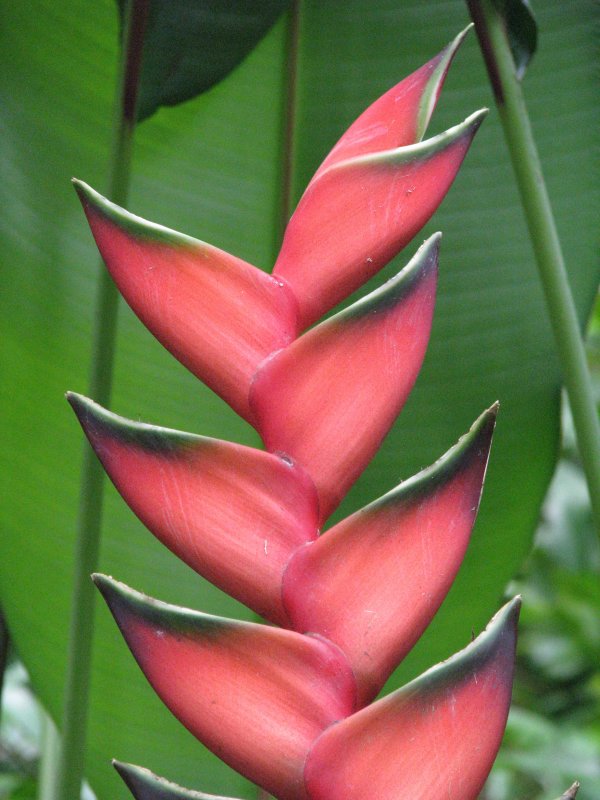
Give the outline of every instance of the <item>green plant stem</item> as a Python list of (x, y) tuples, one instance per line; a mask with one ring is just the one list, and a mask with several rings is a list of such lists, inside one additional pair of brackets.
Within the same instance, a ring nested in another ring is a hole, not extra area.
[(60, 738), (57, 730), (52, 720), (43, 708), (40, 705), (41, 735), (41, 754), (37, 779), (37, 800), (47, 800), (52, 794), (54, 788), (55, 774), (55, 766), (60, 755)]
[(518, 186), (545, 296), (565, 384), (571, 407), (581, 460), (586, 475), (596, 529), (600, 534), (600, 423), (594, 401), (591, 380), (573, 298), (570, 288), (561, 247), (521, 86), (516, 77), (514, 64), (503, 20), (492, 0), (466, 0), (474, 22), (492, 85)]
[(10, 638), (4, 615), (0, 608), (0, 711), (1, 709), (1, 704), (5, 673), (8, 659), (8, 652), (10, 644)]
[[(94, 618), (95, 592), (89, 575), (97, 569), (101, 527), (104, 473), (87, 442), (83, 452), (71, 614), (62, 724), (62, 739), (54, 792), (55, 800), (78, 800), (83, 777)], [(144, 32), (148, 9), (148, 0), (129, 0), (124, 14), (118, 92), (118, 101), (115, 105), (114, 128), (108, 194), (113, 201), (125, 205), (128, 193)], [(110, 403), (118, 310), (118, 292), (104, 267), (100, 264), (93, 335), (89, 394), (104, 406)]]

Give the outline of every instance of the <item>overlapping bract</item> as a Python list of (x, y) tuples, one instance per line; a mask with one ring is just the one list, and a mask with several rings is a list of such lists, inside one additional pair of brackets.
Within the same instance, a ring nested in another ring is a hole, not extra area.
[[(384, 699), (371, 703), (394, 668), (415, 643), (445, 598), (463, 558), (479, 503), (496, 414), (495, 405), (438, 462), (321, 535), (322, 526), (375, 453), (405, 401), (420, 369), (432, 321), (440, 235), (430, 237), (396, 278), (328, 320), (303, 331), (386, 264), (426, 222), (448, 190), (484, 113), (424, 142), (420, 142), (461, 34), (448, 48), (373, 104), (346, 132), (315, 174), (288, 226), (272, 276), (216, 248), (132, 216), (78, 181), (76, 186), (102, 256), (126, 300), (162, 343), (260, 432), (267, 452), (127, 420), (76, 394), (68, 395), (88, 438), (125, 501), (158, 538), (199, 573), (280, 627), (221, 619), (155, 601), (105, 576), (94, 577), (147, 679), (176, 716), (223, 760), (282, 800), (385, 800), (402, 796), (469, 800), (479, 793), (500, 742), (510, 698), (518, 600), (502, 609), (483, 634), (463, 651)], [(136, 797), (206, 797), (158, 780), (142, 769), (119, 766)]]

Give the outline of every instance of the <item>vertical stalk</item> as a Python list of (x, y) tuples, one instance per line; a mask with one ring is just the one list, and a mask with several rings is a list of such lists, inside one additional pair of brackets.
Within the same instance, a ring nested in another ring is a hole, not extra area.
[(1, 705), (5, 671), (7, 666), (8, 656), (8, 652), (10, 644), (10, 638), (4, 615), (0, 608), (0, 712), (2, 707)]
[[(103, 471), (86, 441), (83, 452), (71, 614), (64, 704), (61, 730), (62, 740), (54, 793), (55, 800), (79, 800), (83, 776), (93, 632), (95, 594), (89, 575), (97, 568), (102, 514)], [(129, 187), (131, 160), (144, 33), (148, 10), (148, 0), (127, 0), (124, 16), (118, 84), (118, 100), (115, 104), (113, 139), (108, 186), (108, 197), (123, 206), (126, 202)], [(109, 404), (111, 392), (118, 309), (118, 293), (106, 270), (101, 266), (98, 279), (89, 386), (89, 394), (104, 406)]]
[(504, 23), (492, 0), (466, 0), (474, 22), (490, 78), (516, 178), (544, 292), (563, 376), (571, 407), (580, 455), (587, 480), (596, 527), (600, 534), (600, 423), (594, 401), (591, 381), (581, 334), (559, 239), (523, 94), (517, 77)]
[(287, 68), (284, 106), (283, 137), (281, 156), (281, 172), (278, 217), (278, 224), (276, 229), (275, 258), (279, 250), (284, 232), (292, 212), (293, 194), (296, 114), (297, 110), (297, 81), (300, 31), (301, 0), (293, 0), (288, 13), (287, 48)]
[(57, 761), (60, 757), (60, 738), (57, 730), (52, 720), (43, 708), (39, 705), (40, 718), (41, 722), (41, 756), (38, 770), (37, 781), (37, 791), (36, 796), (37, 800), (45, 800), (52, 796), (56, 774), (55, 775)]

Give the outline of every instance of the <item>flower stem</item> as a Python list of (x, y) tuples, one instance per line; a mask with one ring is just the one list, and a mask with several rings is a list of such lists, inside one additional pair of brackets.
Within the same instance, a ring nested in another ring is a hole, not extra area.
[(563, 376), (571, 407), (581, 460), (586, 475), (596, 527), (600, 534), (600, 423), (594, 401), (591, 380), (573, 298), (570, 288), (561, 247), (521, 86), (517, 78), (504, 23), (492, 0), (466, 0), (474, 22), (490, 78), (517, 182), (544, 292)]
[(10, 642), (9, 634), (4, 615), (0, 608), (0, 713), (2, 708), (1, 704), (5, 673), (7, 665)]
[(54, 788), (54, 784), (56, 777), (56, 765), (57, 761), (60, 757), (60, 738), (57, 730), (51, 718), (40, 705), (39, 710), (41, 726), (41, 737), (40, 748), (41, 752), (37, 778), (37, 791), (36, 796), (37, 800), (45, 800), (52, 795)]
[[(71, 614), (62, 724), (62, 741), (54, 791), (55, 800), (79, 800), (83, 775), (93, 633), (95, 593), (89, 576), (97, 567), (102, 516), (103, 470), (86, 441), (83, 452)], [(107, 195), (115, 202), (124, 205), (128, 194), (143, 41), (149, 0), (128, 0), (124, 15), (117, 101), (115, 105), (113, 139)], [(106, 270), (101, 266), (98, 279), (89, 386), (89, 394), (104, 406), (109, 404), (111, 392), (118, 309), (118, 293)]]
[(284, 233), (293, 209), (294, 191), (295, 130), (297, 121), (297, 90), (301, 5), (301, 0), (293, 0), (288, 11), (287, 42), (287, 71), (286, 78), (282, 143), (280, 188), (278, 222), (276, 229), (274, 252), (274, 261), (280, 248)]

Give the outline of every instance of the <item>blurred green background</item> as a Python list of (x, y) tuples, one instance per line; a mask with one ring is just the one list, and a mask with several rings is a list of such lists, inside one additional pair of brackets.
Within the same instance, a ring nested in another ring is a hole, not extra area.
[[(485, 800), (553, 798), (578, 776), (583, 800), (598, 796), (600, 746), (598, 724), (598, 553), (567, 421), (563, 459), (537, 524), (559, 449), (560, 377), (529, 243), (491, 94), (475, 38), (470, 36), (456, 59), (430, 129), (436, 134), (485, 104), (493, 107), (452, 190), (426, 230), (370, 286), (377, 286), (405, 263), (425, 234), (443, 229), (439, 295), (429, 351), (414, 393), (379, 454), (349, 495), (337, 517), (360, 507), (441, 455), (496, 398), (502, 407), (478, 524), (461, 574), (432, 626), (390, 682), (391, 688), (464, 645), (495, 611), (507, 589), (522, 591), (525, 599), (514, 714)], [(4, 495), (0, 520), (0, 597), (16, 652), (28, 669), (36, 696), (53, 719), (60, 718), (81, 449), (81, 435), (62, 396), (66, 389), (86, 391), (98, 256), (68, 179), (74, 174), (103, 191), (108, 171), (118, 35), (117, 7), (109, 0), (50, 2), (0, 4), (1, 165), (2, 393)], [(272, 266), (280, 237), (284, 166), (289, 159), (294, 199), (345, 127), (378, 95), (437, 53), (469, 20), (460, 0), (323, 3), (315, 1), (298, 4), (296, 51), (290, 46), (291, 14), (282, 16), (243, 63), (208, 92), (176, 107), (162, 109), (138, 127), (129, 209), (143, 216), (208, 241), (265, 268)], [(586, 0), (565, 4), (536, 2), (541, 42), (524, 84), (583, 327), (598, 286), (597, 74), (597, 3)], [(128, 796), (109, 766), (110, 756), (140, 763), (173, 780), (208, 791), (252, 798), (256, 791), (207, 752), (171, 718), (141, 677), (105, 609), (98, 609), (86, 774), (100, 800)], [(113, 408), (128, 417), (257, 445), (256, 434), (164, 352), (125, 306), (120, 313)], [(150, 537), (108, 485), (100, 568), (159, 598), (240, 618), (249, 612), (199, 579)], [(5, 796), (34, 797), (40, 733), (22, 670), (12, 663), (2, 724), (2, 786)], [(598, 315), (590, 339), (590, 357), (598, 376)], [(297, 88), (291, 114), (288, 101), (291, 76)], [(528, 558), (536, 525), (536, 548)]]

